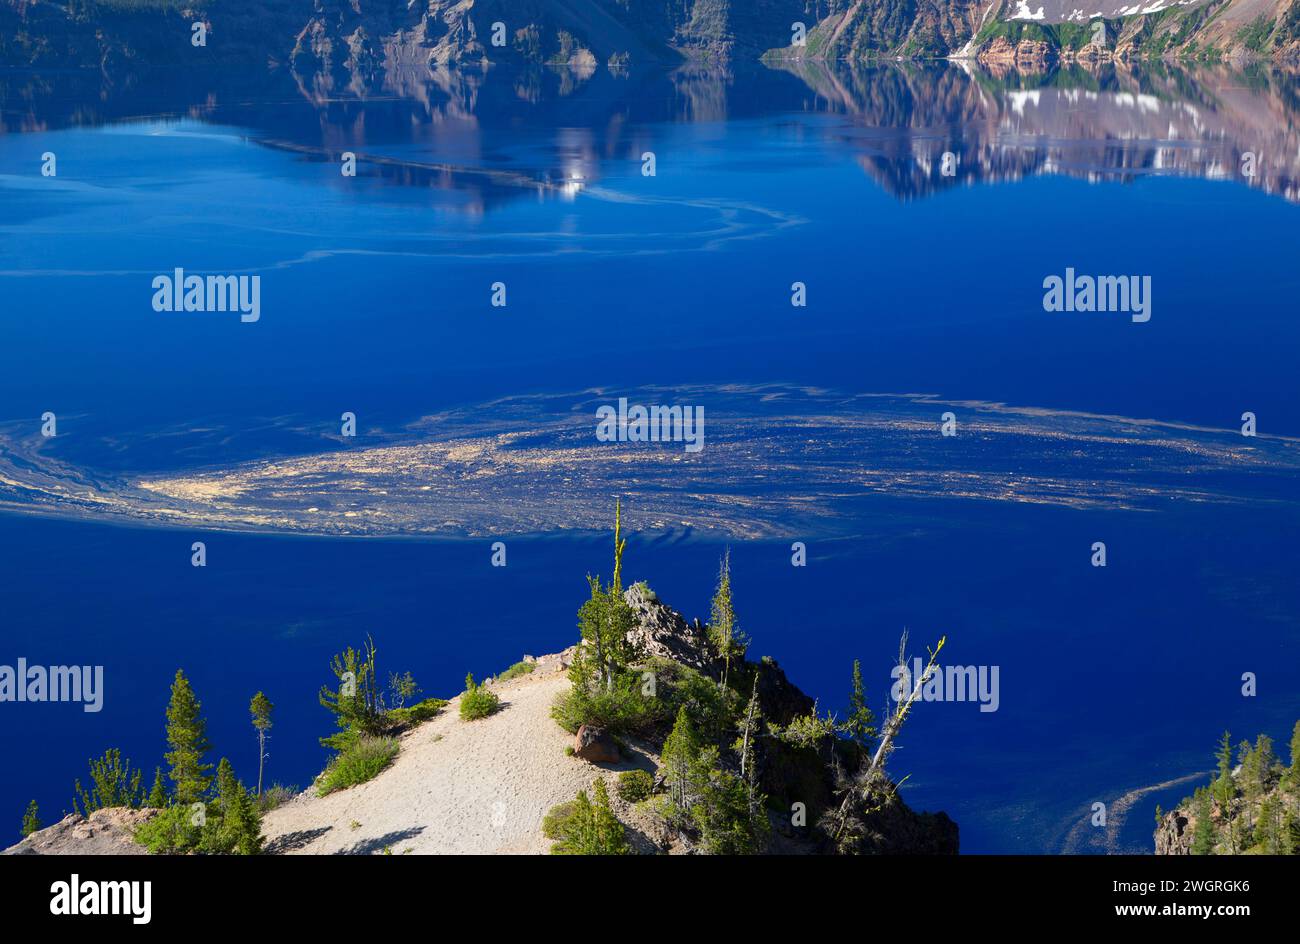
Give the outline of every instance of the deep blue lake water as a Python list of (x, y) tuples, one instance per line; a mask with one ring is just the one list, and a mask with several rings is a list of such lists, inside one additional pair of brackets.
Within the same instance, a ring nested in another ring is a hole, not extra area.
[[(546, 390), (782, 382), (860, 392), (905, 392), (1231, 428), (1251, 409), (1266, 433), (1300, 436), (1294, 375), (1298, 349), (1295, 174), (1273, 129), (1252, 119), (1273, 100), (1294, 100), (1294, 78), (1275, 75), (1247, 97), (1180, 99), (1151, 78), (1139, 108), (1122, 78), (1113, 77), (1088, 99), (935, 69), (903, 85), (884, 67), (858, 75), (858, 96), (841, 102), (816, 77), (761, 71), (721, 76), (597, 75), (566, 90), (545, 77), (533, 101), (493, 72), (469, 101), (430, 87), (425, 102), (395, 95), (312, 101), (288, 87), (195, 90), (147, 83), (115, 98), (66, 76), (23, 95), (23, 76), (8, 75), (0, 147), (0, 412), (7, 436), (35, 436), (45, 410), (60, 416), (46, 453), (75, 466), (130, 474), (193, 469), (322, 448), (344, 409), (381, 428), (446, 408)], [(926, 704), (915, 714), (894, 764), (911, 804), (952, 814), (967, 852), (1104, 851), (1071, 831), (1094, 803), (1207, 769), (1218, 733), (1285, 739), (1300, 713), (1296, 507), (1199, 506), (1157, 513), (1083, 511), (999, 502), (928, 503), (882, 497), (866, 539), (811, 542), (808, 568), (790, 568), (788, 542), (732, 542), (739, 608), (757, 653), (774, 655), (803, 689), (841, 710), (853, 658), (862, 658), (872, 698), (882, 702), (900, 630), (909, 627), (916, 650), (946, 633), (952, 662), (1001, 666), (1001, 708), (982, 715), (973, 704)], [(585, 572), (608, 568), (608, 540), (557, 535), (511, 538), (509, 567), (490, 568), (486, 541), (293, 538), (204, 532), (210, 566), (188, 566), (195, 533), (9, 515), (0, 519), (4, 605), (1, 662), (104, 664), (107, 706), (95, 716), (69, 705), (0, 705), (0, 831), (34, 796), (48, 819), (67, 806), (87, 758), (115, 745), (148, 770), (161, 761), (167, 684), (183, 665), (203, 701), (213, 742), (247, 779), (256, 762), (246, 703), (261, 688), (278, 705), (268, 777), (304, 786), (322, 766), (328, 718), (315, 699), (330, 654), (373, 633), (383, 669), (411, 669), (429, 694), (454, 695), (463, 680), (572, 643)], [(689, 616), (706, 615), (720, 543), (637, 535), (627, 570)], [(153, 312), (150, 279), (174, 270), (262, 275), (262, 319)], [(1043, 312), (1042, 279), (1065, 271), (1152, 276), (1152, 318)], [(1119, 849), (1150, 850), (1151, 810), (1191, 791), (1187, 784), (1142, 795), (1125, 817)], [(1239, 154), (1255, 147), (1274, 158), (1262, 180), (1233, 177)], [(1105, 571), (1078, 554), (1102, 533), (1114, 551)], [(322, 438), (274, 425), (283, 416), (319, 417)], [(946, 180), (932, 166), (945, 149), (961, 155), (961, 174)], [(340, 176), (338, 154), (360, 154), (358, 177)], [(1192, 77), (1210, 89), (1235, 88), (1231, 74)], [(1239, 694), (1245, 671), (1260, 673), (1258, 697)], [(793, 281), (807, 283), (808, 307), (789, 305)], [(508, 307), (488, 303), (495, 281), (508, 284)], [(57, 154), (58, 177), (39, 175), (44, 152)], [(655, 152), (657, 176), (642, 176), (644, 152)]]

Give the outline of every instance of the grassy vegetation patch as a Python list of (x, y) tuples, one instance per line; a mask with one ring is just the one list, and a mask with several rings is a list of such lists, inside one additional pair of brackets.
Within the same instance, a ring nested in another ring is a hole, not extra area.
[(322, 775), (318, 785), (318, 795), (322, 796), (371, 780), (390, 765), (399, 752), (399, 742), (393, 737), (361, 736), (334, 757)]

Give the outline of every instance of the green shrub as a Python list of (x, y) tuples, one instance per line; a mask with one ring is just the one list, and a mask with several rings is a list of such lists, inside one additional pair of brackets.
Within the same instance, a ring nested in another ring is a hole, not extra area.
[(608, 793), (603, 779), (597, 779), (593, 785), (593, 796), (590, 800), (585, 791), (580, 791), (574, 803), (562, 805), (569, 808), (560, 816), (560, 807), (554, 808), (543, 822), (543, 833), (556, 840), (550, 853), (560, 855), (624, 855), (632, 852), (626, 837), (625, 830), (610, 808)]
[(810, 714), (793, 718), (789, 725), (777, 732), (781, 739), (797, 747), (810, 747), (817, 751), (824, 742), (836, 736), (838, 728), (834, 715), (828, 713), (824, 719), (818, 716), (818, 707), (815, 702)]
[[(665, 726), (685, 707), (703, 737), (710, 741), (720, 741), (735, 727), (743, 708), (742, 699), (732, 687), (720, 688), (712, 678), (686, 666), (665, 659), (654, 659), (648, 667), (655, 673), (660, 697), (662, 718)], [(748, 692), (751, 684), (750, 670), (744, 666), (735, 666), (736, 670), (730, 680), (733, 685), (739, 683), (744, 691)]]
[(760, 853), (766, 845), (770, 827), (766, 814), (758, 803), (752, 802), (746, 784), (737, 777), (714, 766), (703, 781), (699, 798), (690, 811), (700, 835), (700, 846), (706, 853), (716, 855), (751, 855)]
[(499, 697), (492, 691), (474, 681), (472, 674), (467, 674), (466, 681), (466, 689), (461, 698), (459, 711), (462, 720), (477, 720), (488, 716), (498, 709), (500, 702)]
[(617, 795), (623, 800), (630, 803), (640, 802), (650, 797), (653, 793), (654, 779), (651, 774), (643, 770), (634, 770), (621, 773), (618, 778), (616, 789)]
[(498, 681), (508, 681), (515, 678), (532, 673), (536, 667), (536, 662), (521, 661), (514, 664), (499, 674)]
[(359, 737), (331, 760), (318, 783), (318, 795), (323, 796), (340, 789), (344, 789), (371, 780), (387, 767), (400, 751), (398, 741), (391, 737), (377, 737), (365, 735)]
[(625, 734), (646, 733), (662, 721), (664, 709), (661, 699), (642, 694), (642, 679), (639, 671), (633, 670), (615, 675), (613, 688), (609, 690), (603, 688), (587, 689), (575, 685), (556, 699), (551, 712), (553, 719), (568, 731), (575, 732), (584, 724), (601, 727), (612, 733)]
[(261, 812), (265, 812), (276, 809), (293, 799), (299, 791), (297, 787), (282, 785), (277, 783), (264, 790), (258, 801), (258, 807)]
[(577, 801), (567, 801), (554, 807), (543, 817), (542, 830), (544, 837), (553, 840), (559, 840), (570, 828), (570, 824), (577, 810)]
[(413, 726), (427, 721), (437, 716), (448, 703), (446, 699), (429, 698), (409, 706), (390, 710), (386, 714), (386, 719), (390, 722), (392, 729), (400, 729)]
[(320, 704), (335, 716), (337, 732), (320, 740), (322, 744), (341, 753), (350, 748), (362, 737), (381, 735), (387, 726), (377, 682), (374, 640), (368, 637), (362, 651), (349, 647), (332, 658), (330, 668), (339, 683), (337, 690), (329, 685), (321, 688), (318, 698)]
[(74, 798), (72, 802), (74, 811), (86, 816), (98, 809), (110, 807), (122, 807), (139, 808), (145, 803), (145, 793), (141, 786), (141, 770), (133, 770), (130, 760), (123, 760), (120, 750), (114, 748), (106, 751), (102, 757), (89, 761), (91, 789), (86, 791), (78, 779), (74, 784)]
[(152, 854), (183, 854), (197, 847), (200, 837), (200, 829), (197, 823), (197, 812), (188, 806), (175, 805), (166, 808), (137, 828), (134, 837), (136, 842), (144, 846)]
[(37, 802), (33, 798), (30, 802), (25, 812), (21, 825), (21, 836), (25, 838), (33, 833), (42, 829), (43, 825), (39, 816), (39, 810)]
[(262, 852), (261, 814), (257, 807), (256, 800), (236, 777), (232, 765), (223, 757), (218, 766), (216, 781), (216, 798), (207, 805), (206, 820), (201, 827), (198, 851), (210, 854), (231, 854), (252, 855)]

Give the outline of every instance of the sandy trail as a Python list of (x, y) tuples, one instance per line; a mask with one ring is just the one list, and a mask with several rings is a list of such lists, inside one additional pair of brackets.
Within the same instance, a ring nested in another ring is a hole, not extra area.
[(460, 721), (457, 698), (436, 718), (402, 736), (402, 750), (393, 764), (372, 781), (325, 797), (305, 795), (264, 816), (264, 830), (269, 851), (298, 854), (375, 854), (384, 852), (434, 854), (547, 853), (551, 842), (541, 835), (542, 816), (554, 805), (572, 799), (602, 774), (611, 782), (617, 771), (652, 766), (640, 757), (622, 765), (598, 768), (564, 753), (573, 739), (549, 717), (554, 697), (571, 684), (558, 665), (545, 658), (533, 674), (492, 687), (502, 698), (502, 709), (488, 718), (470, 722)]

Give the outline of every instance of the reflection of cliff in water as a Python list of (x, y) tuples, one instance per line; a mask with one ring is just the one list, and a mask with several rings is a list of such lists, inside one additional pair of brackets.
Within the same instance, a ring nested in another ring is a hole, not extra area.
[[(1014, 180), (1037, 174), (1062, 174), (1094, 180), (1127, 180), (1150, 172), (1236, 180), (1300, 202), (1300, 84), (1296, 75), (1262, 67), (1241, 71), (1222, 66), (1190, 72), (1171, 68), (1065, 67), (1044, 73), (989, 72), (962, 65), (902, 63), (846, 66), (789, 61), (771, 69), (681, 68), (617, 70), (605, 66), (453, 69), (391, 66), (368, 80), (326, 72), (302, 75), (286, 67), (111, 74), (99, 71), (0, 74), (0, 132), (36, 131), (147, 118), (183, 117), (247, 129), (253, 139), (311, 160), (334, 161), (347, 149), (359, 155), (359, 173), (376, 185), (438, 190), (448, 205), (479, 213), (522, 196), (571, 197), (573, 181), (599, 181), (611, 162), (634, 162), (662, 141), (664, 124), (734, 120), (793, 113), (820, 113), (844, 118), (819, 125), (889, 192), (905, 200), (973, 182)], [(1245, 153), (1256, 154), (1256, 177), (1240, 174)], [(502, 148), (525, 138), (535, 143), (502, 159)], [(941, 173), (944, 151), (957, 157), (955, 176)]]
[[(887, 192), (908, 199), (971, 182), (1018, 180), (1035, 174), (1060, 174), (1094, 180), (1126, 181), (1152, 173), (1235, 180), (1291, 201), (1300, 201), (1300, 76), (1263, 66), (1245, 69), (1217, 66), (1188, 71), (1171, 67), (1069, 66), (1042, 73), (990, 72), (954, 65), (901, 63), (870, 67), (835, 67), (808, 61), (781, 65), (815, 89), (824, 107), (852, 118), (832, 131), (838, 141), (859, 151), (859, 163)], [(957, 157), (955, 175), (943, 176), (941, 158), (946, 151)], [(1253, 153), (1254, 177), (1242, 173)]]

